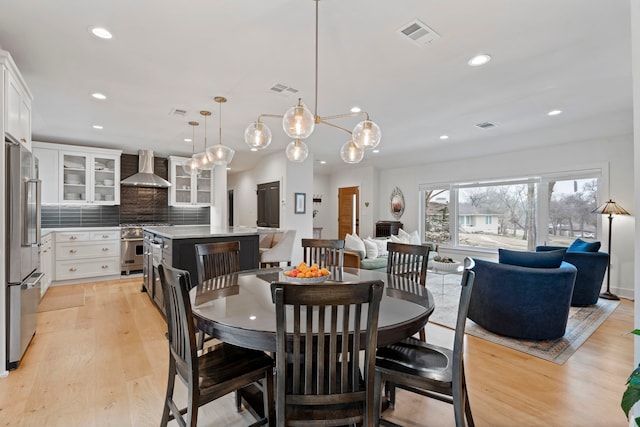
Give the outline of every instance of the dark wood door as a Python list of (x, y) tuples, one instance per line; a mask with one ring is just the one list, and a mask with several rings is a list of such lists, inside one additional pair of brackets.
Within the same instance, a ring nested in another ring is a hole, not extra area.
[[(347, 187), (343, 188), (339, 188), (339, 223), (338, 225), (339, 239), (344, 239), (347, 233), (355, 233), (359, 234), (359, 187)], [(355, 220), (355, 230), (353, 229)]]
[(269, 183), (259, 184), (257, 188), (257, 225), (261, 227), (266, 227), (279, 228), (279, 216), (280, 206), (279, 202), (280, 196), (280, 182), (271, 182)]

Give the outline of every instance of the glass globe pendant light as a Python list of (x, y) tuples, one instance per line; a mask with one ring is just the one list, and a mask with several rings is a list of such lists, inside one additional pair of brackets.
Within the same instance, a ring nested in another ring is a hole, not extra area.
[(252, 122), (246, 129), (244, 135), (245, 141), (250, 148), (254, 148), (259, 150), (267, 147), (271, 144), (272, 136), (271, 131), (268, 126), (260, 121)]
[(289, 109), (284, 115), (282, 121), (283, 129), (290, 138), (297, 139), (305, 139), (310, 136), (314, 129), (315, 125), (315, 117), (311, 112), (304, 104), (300, 98), (297, 105)]
[(349, 164), (353, 164), (358, 163), (363, 159), (364, 155), (364, 150), (359, 147), (351, 140), (343, 145), (340, 152), (341, 157), (344, 162)]
[(214, 165), (226, 165), (230, 164), (236, 151), (222, 144), (222, 117), (221, 112), (222, 104), (227, 102), (227, 99), (225, 97), (217, 96), (214, 99), (214, 101), (219, 103), (220, 109), (219, 118), (220, 122), (219, 131), (219, 144), (209, 149), (208, 152), (210, 155), (212, 160), (211, 160)]
[(183, 161), (182, 166), (184, 172), (190, 175), (196, 175), (200, 173), (200, 168), (198, 163), (195, 157), (195, 126), (199, 126), (199, 123), (195, 121), (191, 121), (187, 123), (192, 126), (192, 157), (188, 158)]
[(207, 117), (211, 115), (211, 111), (200, 111), (200, 113), (203, 117), (204, 123), (204, 151), (193, 156), (196, 163), (200, 169), (211, 169), (213, 165), (212, 162), (213, 158), (207, 149)]
[(366, 150), (374, 149), (379, 145), (381, 138), (381, 132), (379, 126), (371, 120), (366, 120), (357, 124), (353, 130), (352, 137), (353, 142), (360, 148)]
[(288, 144), (286, 148), (285, 153), (289, 161), (301, 163), (308, 157), (309, 151), (307, 146), (302, 140), (296, 139)]

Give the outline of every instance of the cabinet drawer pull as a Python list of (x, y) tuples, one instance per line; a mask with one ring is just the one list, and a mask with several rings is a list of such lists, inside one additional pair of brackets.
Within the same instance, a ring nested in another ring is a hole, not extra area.
[(102, 251), (109, 251), (109, 248), (105, 248), (107, 247), (103, 248), (102, 247)]
[(72, 253), (72, 254), (77, 252), (77, 250), (75, 249), (70, 249), (69, 252)]
[(20, 141), (24, 143), (28, 142), (27, 141), (25, 138), (20, 138)]
[(102, 269), (106, 269), (110, 266), (107, 265), (102, 265)]
[(77, 238), (77, 236), (73, 235), (68, 239), (72, 240), (76, 240)]
[(108, 234), (103, 234), (102, 237), (106, 239), (110, 237)]
[(71, 272), (74, 272), (78, 270), (74, 267), (73, 267), (69, 268), (70, 273)]

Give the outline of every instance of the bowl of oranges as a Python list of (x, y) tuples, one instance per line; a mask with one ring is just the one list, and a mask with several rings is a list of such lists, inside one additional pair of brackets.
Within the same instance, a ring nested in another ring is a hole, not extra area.
[(318, 264), (315, 263), (309, 266), (303, 261), (298, 266), (291, 270), (284, 271), (285, 280), (293, 282), (308, 283), (313, 283), (327, 281), (330, 277), (330, 271), (324, 268), (319, 268)]

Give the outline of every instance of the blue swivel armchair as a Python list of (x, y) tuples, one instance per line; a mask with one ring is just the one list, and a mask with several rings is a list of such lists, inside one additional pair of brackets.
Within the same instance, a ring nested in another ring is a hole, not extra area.
[(493, 262), (475, 259), (475, 282), (469, 306), (468, 317), (479, 325), (492, 332), (509, 337), (534, 340), (552, 339), (562, 337), (565, 333), (576, 274), (576, 267), (566, 262), (559, 262), (559, 267), (552, 268), (530, 267)]
[[(609, 262), (609, 254), (603, 251), (595, 252), (567, 251), (564, 255), (563, 260), (573, 265), (577, 268), (577, 272), (573, 294), (571, 302), (571, 306), (589, 306), (597, 303), (605, 275)], [(566, 247), (554, 246), (537, 246), (536, 251), (546, 251), (562, 249), (567, 249)]]

